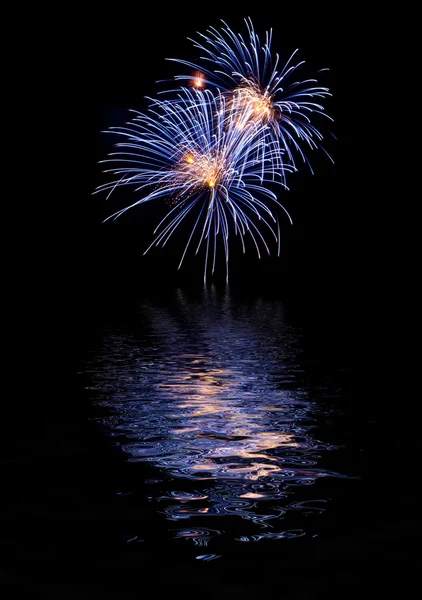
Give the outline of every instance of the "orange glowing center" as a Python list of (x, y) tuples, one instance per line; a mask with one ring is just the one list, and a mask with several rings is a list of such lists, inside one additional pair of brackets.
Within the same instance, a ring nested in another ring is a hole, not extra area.
[(191, 81), (191, 86), (198, 89), (204, 87), (205, 83), (205, 76), (199, 71), (194, 74), (194, 77)]
[(187, 185), (191, 185), (198, 187), (207, 186), (211, 188), (215, 187), (222, 180), (225, 170), (225, 164), (223, 159), (218, 156), (203, 154), (205, 155), (189, 153), (183, 159), (178, 169), (182, 173)]
[(266, 121), (274, 115), (274, 108), (272, 98), (266, 95), (255, 86), (251, 85), (251, 86), (240, 87), (237, 91), (237, 99), (244, 108), (251, 108), (253, 112), (253, 117), (259, 120), (264, 120)]

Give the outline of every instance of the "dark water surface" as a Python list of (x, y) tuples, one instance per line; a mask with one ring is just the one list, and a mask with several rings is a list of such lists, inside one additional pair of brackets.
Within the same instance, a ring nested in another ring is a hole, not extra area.
[[(160, 542), (165, 545), (167, 536), (190, 543), (194, 559), (207, 560), (223, 556), (227, 542), (237, 541), (243, 543), (286, 539), (319, 533), (317, 516), (329, 509), (332, 491), (338, 489), (346, 493), (360, 473), (350, 459), (336, 431), (343, 426), (345, 397), (349, 394), (347, 372), (335, 373), (335, 380), (315, 380), (305, 364), (302, 333), (290, 320), (281, 300), (257, 297), (243, 301), (232, 297), (229, 286), (219, 293), (214, 286), (208, 286), (200, 294), (190, 295), (179, 288), (163, 302), (142, 301), (132, 326), (107, 326), (100, 332), (98, 347), (85, 362), (82, 372), (88, 382), (85, 388), (103, 413), (96, 419), (99, 426), (128, 460), (145, 466), (143, 493), (150, 503), (155, 519), (169, 533)], [(126, 534), (128, 543), (157, 541), (157, 533), (152, 525), (148, 530), (136, 529)], [(117, 495), (135, 494), (137, 489), (115, 489)]]
[(322, 299), (290, 295), (255, 286), (210, 283), (204, 286), (167, 285), (148, 292), (100, 286), (95, 297), (88, 291), (86, 313), (60, 313), (56, 324), (61, 341), (75, 340), (76, 348), (64, 350), (66, 343), (42, 355), (44, 386), (31, 396), (31, 418), (18, 429), (15, 448), (5, 455), (2, 534), (4, 598), (24, 597), (48, 599), (176, 597), (222, 598), (283, 597), (289, 598), (350, 597), (362, 591), (403, 588), (416, 569), (414, 546), (420, 532), (414, 517), (417, 510), (415, 497), (404, 489), (401, 465), (416, 447), (402, 443), (379, 424), (377, 403), (368, 403), (368, 393), (355, 376), (353, 315), (343, 314), (334, 290)]

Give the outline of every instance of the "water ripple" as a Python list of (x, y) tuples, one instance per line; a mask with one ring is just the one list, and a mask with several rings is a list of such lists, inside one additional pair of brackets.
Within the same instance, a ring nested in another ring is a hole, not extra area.
[[(292, 511), (301, 511), (303, 515), (321, 512), (321, 500), (300, 496), (299, 490), (308, 488), (324, 478), (347, 478), (351, 475), (324, 468), (324, 454), (340, 449), (336, 444), (315, 437), (317, 419), (336, 419), (336, 409), (321, 400), (325, 392), (307, 384), (301, 357), (302, 343), (300, 332), (289, 325), (280, 302), (259, 300), (240, 306), (232, 302), (228, 293), (220, 299), (212, 295), (193, 303), (179, 290), (173, 304), (162, 306), (145, 301), (140, 308), (139, 322), (134, 330), (104, 329), (102, 337), (102, 347), (85, 367), (90, 376), (89, 388), (98, 406), (107, 408), (107, 415), (100, 420), (105, 431), (116, 438), (130, 461), (143, 462), (156, 471), (146, 479), (156, 485), (157, 512), (172, 522), (191, 521), (201, 525), (171, 531), (175, 537), (193, 539), (197, 545), (205, 546), (221, 530), (204, 528), (201, 523), (217, 517), (239, 517), (262, 530), (252, 535), (236, 535), (235, 539), (243, 542), (304, 536), (301, 528), (277, 532), (264, 531)], [(328, 389), (327, 395), (335, 396), (336, 390)]]

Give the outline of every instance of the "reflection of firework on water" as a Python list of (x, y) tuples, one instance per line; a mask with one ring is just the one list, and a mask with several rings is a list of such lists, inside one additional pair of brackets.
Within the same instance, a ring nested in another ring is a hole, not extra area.
[(164, 200), (170, 209), (154, 230), (154, 239), (144, 253), (154, 246), (165, 246), (179, 225), (190, 223), (187, 243), (182, 251), (178, 267), (182, 266), (188, 247), (193, 246), (196, 255), (203, 247), (205, 251), (204, 280), (209, 270), (213, 275), (216, 265), (218, 244), (222, 242), (228, 280), (229, 241), (234, 234), (239, 239), (244, 253), (247, 237), (255, 248), (260, 259), (262, 250), (270, 255), (270, 240), (280, 250), (279, 208), (292, 220), (273, 190), (273, 184), (287, 190), (286, 175), (297, 170), (294, 154), (298, 154), (309, 165), (305, 150), (321, 148), (322, 135), (312, 121), (320, 115), (327, 116), (321, 103), (330, 94), (328, 88), (320, 87), (314, 79), (295, 82), (291, 78), (303, 62), (293, 64), (294, 53), (282, 68), (278, 70), (279, 56), (271, 56), (272, 31), (266, 33), (266, 43), (262, 46), (250, 20), (245, 20), (248, 31), (248, 43), (225, 25), (220, 31), (212, 27), (202, 36), (205, 45), (195, 42), (195, 46), (206, 52), (202, 59), (207, 68), (181, 59), (169, 59), (189, 67), (192, 71), (188, 76), (178, 75), (174, 79), (185, 82), (185, 86), (168, 92), (165, 100), (148, 99), (150, 104), (146, 113), (134, 111), (135, 116), (128, 124), (108, 130), (122, 140), (103, 162), (111, 167), (105, 171), (113, 174), (113, 178), (96, 189), (94, 193), (107, 191), (109, 196), (115, 189), (129, 186), (137, 195), (137, 200), (105, 219), (115, 219), (131, 208), (155, 200)]
[[(354, 479), (352, 475), (332, 470), (329, 465), (341, 464), (341, 448), (331, 442), (327, 433), (341, 423), (342, 413), (337, 404), (343, 389), (323, 384), (312, 386), (302, 368), (302, 333), (290, 325), (281, 301), (258, 300), (239, 304), (226, 288), (223, 296), (212, 286), (205, 286), (203, 297), (178, 289), (169, 302), (143, 300), (139, 306), (139, 329), (128, 331), (112, 328), (104, 331), (97, 352), (91, 356), (85, 370), (90, 373), (89, 389), (93, 391), (96, 404), (101, 406), (99, 423), (131, 462), (142, 463), (146, 469), (148, 498), (173, 525), (173, 534), (203, 545), (224, 531), (224, 540), (231, 536), (242, 542), (295, 537), (302, 532), (290, 528), (301, 524), (295, 515), (320, 514), (327, 500), (320, 496), (326, 481), (329, 496), (336, 480)], [(227, 516), (240, 522), (232, 528), (230, 519), (224, 524), (219, 518)], [(325, 435), (319, 440), (319, 422), (324, 422)], [(338, 459), (325, 459), (333, 451)], [(334, 402), (326, 402), (332, 395)]]
[(249, 107), (241, 109), (236, 102), (236, 110), (228, 109), (226, 99), (220, 94), (215, 96), (209, 91), (182, 89), (179, 94), (179, 102), (154, 100), (149, 109), (149, 114), (135, 113), (133, 120), (124, 126), (112, 128), (111, 132), (124, 139), (115, 146), (119, 149), (102, 162), (113, 165), (108, 171), (115, 175), (115, 179), (98, 187), (96, 191), (112, 191), (121, 186), (131, 186), (141, 195), (135, 202), (107, 218), (116, 218), (129, 209), (150, 201), (164, 198), (171, 208), (155, 230), (155, 239), (146, 251), (155, 245), (165, 245), (178, 226), (190, 212), (194, 214), (194, 224), (179, 263), (180, 268), (189, 245), (195, 243), (197, 253), (203, 244), (206, 248), (205, 275), (210, 261), (214, 273), (218, 235), (223, 239), (227, 275), (229, 254), (228, 239), (231, 232), (239, 236), (244, 252), (246, 235), (251, 237), (260, 258), (262, 247), (270, 254), (270, 248), (260, 228), (265, 228), (274, 241), (278, 242), (278, 221), (273, 211), (277, 206), (283, 208), (274, 192), (264, 185), (267, 180), (284, 186), (284, 170), (278, 172), (274, 167), (273, 150), (266, 153), (263, 161), (256, 161), (256, 148), (261, 142), (262, 125), (251, 120)]
[(279, 55), (272, 55), (271, 49), (272, 39), (272, 30), (266, 33), (265, 43), (262, 44), (250, 19), (245, 19), (247, 30), (247, 37), (245, 41), (241, 34), (236, 34), (222, 21), (223, 27), (219, 30), (211, 26), (205, 34), (199, 34), (201, 41), (191, 40), (196, 48), (205, 53), (198, 63), (176, 58), (167, 59), (194, 69), (187, 75), (176, 75), (175, 80), (186, 81), (193, 87), (202, 87), (209, 86), (220, 91), (230, 97), (237, 107), (250, 106), (252, 119), (268, 126), (262, 129), (264, 139), (260, 149), (263, 154), (266, 148), (276, 146), (280, 151), (272, 155), (279, 161), (278, 167), (282, 167), (286, 153), (289, 164), (295, 167), (294, 152), (298, 153), (310, 167), (304, 148), (325, 150), (321, 145), (323, 135), (312, 122), (317, 117), (322, 116), (332, 120), (325, 112), (322, 102), (331, 95), (328, 88), (319, 86), (316, 79), (308, 79), (296, 81), (292, 78), (305, 61), (294, 62), (297, 49), (283, 66), (279, 67)]

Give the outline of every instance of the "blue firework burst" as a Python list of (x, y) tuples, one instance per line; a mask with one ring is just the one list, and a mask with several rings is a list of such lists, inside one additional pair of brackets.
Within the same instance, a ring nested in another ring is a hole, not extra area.
[(197, 254), (201, 247), (205, 248), (204, 280), (209, 270), (214, 273), (218, 244), (222, 242), (228, 280), (229, 238), (234, 234), (239, 238), (244, 252), (246, 248), (246, 239), (250, 238), (260, 258), (263, 249), (270, 254), (269, 238), (279, 247), (280, 234), (278, 225), (277, 206), (292, 220), (269, 185), (275, 183), (286, 189), (286, 171), (293, 170), (292, 165), (284, 164), (280, 167), (280, 146), (268, 147), (258, 160), (268, 123), (251, 118), (253, 108), (239, 96), (229, 98), (217, 91), (181, 88), (175, 100), (154, 100), (149, 97), (150, 104), (147, 113), (133, 111), (134, 117), (122, 127), (113, 127), (108, 131), (121, 139), (115, 145), (116, 151), (111, 152), (103, 162), (109, 165), (105, 172), (112, 175), (108, 182), (98, 187), (94, 193), (107, 191), (109, 195), (118, 188), (132, 188), (137, 197), (135, 201), (106, 219), (115, 219), (128, 210), (151, 201), (162, 199), (168, 203), (168, 212), (155, 229), (153, 241), (144, 253), (154, 246), (164, 246), (189, 213), (194, 215), (193, 225), (179, 263), (179, 269), (191, 244)]

